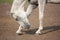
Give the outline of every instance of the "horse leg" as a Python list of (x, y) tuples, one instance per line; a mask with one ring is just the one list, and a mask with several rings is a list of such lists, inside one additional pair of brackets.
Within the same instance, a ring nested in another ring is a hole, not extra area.
[(37, 29), (36, 34), (41, 34), (41, 30), (43, 30), (43, 19), (44, 13), (45, 1), (47, 0), (38, 0), (39, 8), (39, 25), (40, 23), (38, 30)]
[(33, 9), (33, 5), (31, 4), (29, 4), (29, 5), (26, 12), (26, 13), (28, 17), (31, 13)]
[(39, 5), (36, 3), (39, 3), (35, 1), (31, 1), (30, 3), (29, 1), (29, 5), (26, 12), (27, 16), (29, 16), (33, 10), (34, 9)]
[(22, 29), (23, 29), (21, 25), (20, 25), (17, 31), (15, 32), (18, 34), (22, 34)]

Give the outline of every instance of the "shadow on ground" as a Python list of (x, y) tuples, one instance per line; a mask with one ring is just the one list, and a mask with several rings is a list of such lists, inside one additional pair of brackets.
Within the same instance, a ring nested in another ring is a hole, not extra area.
[[(49, 27), (44, 27), (43, 31), (42, 29), (43, 33), (41, 34), (45, 34), (55, 31), (60, 30), (60, 26), (47, 26)], [(33, 29), (31, 29), (27, 31), (24, 31), (28, 34), (35, 34), (35, 32), (39, 29), (37, 28)]]

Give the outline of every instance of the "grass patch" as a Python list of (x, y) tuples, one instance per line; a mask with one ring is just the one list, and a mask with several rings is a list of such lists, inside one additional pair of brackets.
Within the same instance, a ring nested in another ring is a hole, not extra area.
[(0, 3), (12, 3), (14, 1), (12, 0), (0, 0)]

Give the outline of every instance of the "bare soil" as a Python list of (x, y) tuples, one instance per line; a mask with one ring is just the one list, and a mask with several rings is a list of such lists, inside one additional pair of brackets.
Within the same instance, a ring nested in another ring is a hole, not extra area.
[(38, 18), (39, 14), (38, 11), (38, 7), (34, 10), (33, 11), (30, 16), (29, 19), (31, 24), (31, 28), (27, 31), (24, 31), (26, 32), (22, 35), (18, 35), (15, 33), (18, 28), (19, 25), (18, 24), (14, 19), (10, 17), (9, 13), (10, 7), (11, 9), (11, 4), (5, 4), (7, 3), (3, 4), (0, 4), (0, 40), (60, 40), (60, 4), (54, 4), (50, 3), (46, 4), (46, 6), (44, 16), (44, 21), (43, 22), (44, 26), (44, 30), (42, 32), (44, 33), (40, 35), (36, 35), (35, 32), (38, 28), (39, 26), (39, 16)]

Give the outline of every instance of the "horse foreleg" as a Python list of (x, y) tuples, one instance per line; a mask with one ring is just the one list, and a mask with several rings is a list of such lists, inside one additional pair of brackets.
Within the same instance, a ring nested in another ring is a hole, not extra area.
[(31, 0), (31, 1), (28, 7), (26, 12), (27, 16), (29, 16), (33, 10), (34, 9), (38, 6), (38, 2), (37, 1), (33, 1)]
[(31, 4), (29, 4), (29, 5), (26, 12), (26, 13), (28, 17), (31, 13), (33, 9), (33, 5)]
[(17, 31), (15, 32), (18, 34), (22, 34), (22, 29), (23, 29), (21, 25), (20, 25)]
[(45, 1), (47, 0), (38, 0), (39, 8), (39, 25), (40, 23), (38, 30), (37, 29), (36, 34), (41, 34), (41, 30), (43, 30), (43, 19), (44, 13)]

